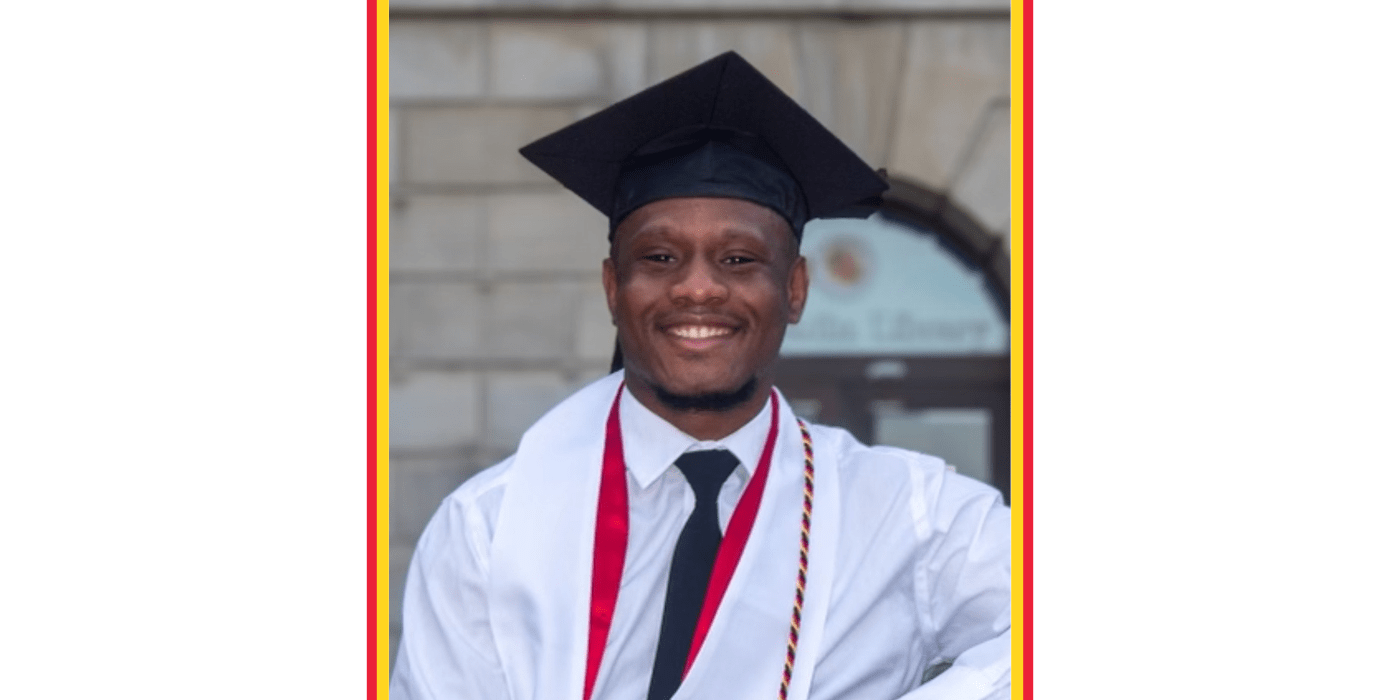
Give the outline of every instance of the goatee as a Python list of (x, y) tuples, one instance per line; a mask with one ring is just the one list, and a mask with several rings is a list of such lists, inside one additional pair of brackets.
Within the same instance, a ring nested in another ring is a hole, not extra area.
[(688, 395), (673, 394), (655, 383), (651, 387), (660, 402), (670, 408), (677, 411), (714, 412), (722, 412), (734, 409), (753, 398), (757, 386), (756, 377), (751, 377), (748, 381), (735, 390), (727, 392), (716, 392)]

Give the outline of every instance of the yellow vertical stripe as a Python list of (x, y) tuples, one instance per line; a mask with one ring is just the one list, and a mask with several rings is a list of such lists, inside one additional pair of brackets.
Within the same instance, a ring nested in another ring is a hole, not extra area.
[(1026, 283), (1023, 250), (1025, 218), (1024, 155), (1025, 143), (1024, 96), (1025, 77), (1023, 69), (1025, 39), (1024, 0), (1012, 0), (1011, 72), (1011, 205), (1010, 256), (1012, 269), (1011, 280), (1011, 436), (1012, 560), (1013, 586), (1012, 620), (1012, 700), (1025, 698), (1025, 648), (1029, 642), (1025, 633), (1026, 570), (1024, 556), (1025, 495), (1024, 486), (1025, 448), (1024, 440), (1025, 416), (1025, 336), (1023, 298)]
[(376, 0), (374, 49), (376, 64), (375, 106), (376, 122), (375, 147), (377, 168), (375, 192), (376, 202), (375, 280), (376, 290), (376, 365), (375, 369), (376, 413), (374, 424), (376, 432), (376, 505), (376, 633), (377, 697), (386, 700), (388, 696), (389, 668), (389, 547), (388, 406), (389, 298), (388, 294), (389, 230), (388, 166), (390, 145), (388, 100), (389, 68), (388, 0)]

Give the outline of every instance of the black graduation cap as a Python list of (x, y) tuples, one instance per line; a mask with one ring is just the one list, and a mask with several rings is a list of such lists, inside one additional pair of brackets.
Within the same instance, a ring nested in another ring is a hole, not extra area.
[(841, 141), (739, 55), (731, 50), (522, 148), (521, 154), (610, 218), (610, 234), (628, 214), (651, 201), (678, 196), (720, 196), (742, 198), (767, 206), (783, 216), (800, 238), (803, 224), (814, 218), (869, 216), (888, 184)]

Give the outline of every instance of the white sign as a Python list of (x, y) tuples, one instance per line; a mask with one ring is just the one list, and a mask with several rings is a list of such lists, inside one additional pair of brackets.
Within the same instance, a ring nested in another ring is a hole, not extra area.
[(928, 235), (876, 215), (868, 220), (822, 220), (809, 222), (804, 231), (802, 248), (813, 280), (802, 322), (789, 328), (781, 353), (786, 356), (859, 355), (937, 355), (1006, 354), (1009, 350), (1009, 328), (979, 271), (971, 270)]

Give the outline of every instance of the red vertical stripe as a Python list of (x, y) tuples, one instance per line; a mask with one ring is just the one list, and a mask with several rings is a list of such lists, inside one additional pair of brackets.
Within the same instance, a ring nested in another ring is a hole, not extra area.
[(623, 389), (620, 385), (607, 420), (604, 453), (595, 526), (594, 554), (591, 587), (590, 622), (582, 700), (590, 700), (604, 653), (620, 589), (627, 547), (629, 515), (625, 460), (618, 407)]
[(1032, 105), (1033, 86), (1032, 34), (1032, 0), (1023, 0), (1023, 51), (1022, 56), (1023, 84), (1023, 225), (1022, 238), (1023, 272), (1022, 298), (1023, 310), (1023, 431), (1023, 551), (1024, 561), (1023, 610), (1024, 654), (1023, 658), (1024, 700), (1032, 700), (1033, 638), (1033, 533), (1033, 458), (1033, 294), (1033, 237), (1032, 233), (1033, 189), (1033, 136)]

